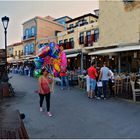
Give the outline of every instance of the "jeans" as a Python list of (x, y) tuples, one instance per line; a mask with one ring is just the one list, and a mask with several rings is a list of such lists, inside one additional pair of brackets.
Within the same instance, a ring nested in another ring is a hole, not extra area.
[(97, 87), (97, 96), (100, 97), (101, 97), (102, 93), (102, 87)]
[(108, 80), (102, 80), (103, 88), (103, 93), (105, 99), (107, 95), (107, 92)]
[(61, 79), (61, 88), (64, 88), (64, 82), (66, 86), (68, 89), (69, 84), (68, 81), (68, 77), (66, 76), (62, 76)]
[(48, 113), (50, 110), (50, 93), (46, 94), (42, 95), (44, 94), (39, 94), (40, 98), (40, 107), (42, 107), (44, 99), (45, 96), (46, 100), (46, 105)]

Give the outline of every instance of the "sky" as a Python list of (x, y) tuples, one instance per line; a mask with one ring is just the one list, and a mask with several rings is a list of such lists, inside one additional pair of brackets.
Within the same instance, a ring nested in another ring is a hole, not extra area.
[[(44, 17), (49, 15), (55, 18), (58, 18), (64, 16), (68, 16), (72, 18), (73, 18), (89, 13), (94, 13), (94, 10), (99, 8), (99, 5), (98, 0), (89, 0), (85, 1), (81, 0), (70, 0), (72, 1), (64, 0), (55, 0), (48, 1), (50, 0), (42, 1), (14, 1), (10, 0), (12, 1), (0, 1), (0, 18), (2, 18), (4, 16), (8, 16), (10, 19), (7, 31), (7, 44), (9, 45), (18, 42), (20, 42), (23, 36), (23, 30), (22, 23), (36, 16), (39, 16)], [(2, 47), (3, 49), (5, 45), (4, 42), (4, 31), (1, 19), (0, 22), (0, 50)]]

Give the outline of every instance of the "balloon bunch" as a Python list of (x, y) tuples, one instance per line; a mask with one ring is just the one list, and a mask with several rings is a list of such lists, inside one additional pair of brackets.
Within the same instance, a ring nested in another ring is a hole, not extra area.
[(36, 69), (34, 73), (37, 78), (41, 75), (41, 68), (44, 67), (45, 67), (50, 74), (56, 77), (57, 76), (59, 75), (59, 72), (64, 70), (67, 66), (67, 60), (65, 52), (64, 53), (62, 49), (61, 48), (63, 47), (59, 47), (57, 44), (53, 43), (51, 43), (39, 49), (39, 52), (36, 58), (34, 59), (35, 63)]

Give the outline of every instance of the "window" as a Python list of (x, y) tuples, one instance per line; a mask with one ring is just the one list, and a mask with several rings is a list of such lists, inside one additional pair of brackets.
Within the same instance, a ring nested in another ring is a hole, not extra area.
[(23, 55), (23, 51), (22, 49), (21, 55)]
[(94, 32), (94, 41), (97, 42), (99, 38), (99, 29), (95, 29)]
[(69, 40), (70, 45), (70, 49), (74, 48), (74, 40), (75, 39), (71, 38)]
[(81, 32), (80, 35), (79, 40), (79, 44), (84, 44), (84, 32)]
[(31, 36), (35, 36), (35, 27), (31, 27)]
[(91, 40), (91, 31), (88, 31), (87, 34), (87, 42), (89, 43)]
[(29, 37), (29, 29), (26, 29), (25, 32), (26, 39), (27, 38)]
[(30, 53), (34, 53), (34, 44), (33, 42), (30, 46)]
[(27, 55), (29, 54), (29, 48), (28, 43), (24, 48), (24, 54)]
[(70, 29), (73, 28), (73, 24), (70, 24), (69, 27)]
[(21, 55), (21, 51), (19, 50), (18, 56), (20, 57)]
[(68, 39), (65, 39), (64, 42), (64, 49), (66, 49), (67, 45)]
[(17, 56), (17, 51), (15, 51), (15, 56)]

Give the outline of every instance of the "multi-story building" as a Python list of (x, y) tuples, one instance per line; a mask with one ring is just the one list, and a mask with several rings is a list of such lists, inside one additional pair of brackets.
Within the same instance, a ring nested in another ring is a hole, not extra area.
[(54, 18), (53, 18), (49, 16), (43, 18), (41, 17), (36, 17), (29, 20), (23, 23), (23, 38), (24, 54), (27, 59), (27, 57), (31, 58), (35, 56), (38, 52), (39, 48), (43, 47), (41, 46), (49, 42), (57, 42), (57, 38), (56, 37), (57, 33), (62, 31), (64, 30), (64, 26), (62, 24), (58, 24), (60, 23), (54, 21)]
[[(86, 68), (89, 66), (90, 60), (87, 54), (89, 48), (94, 48), (97, 44), (99, 36), (98, 23), (98, 16), (90, 13), (89, 14), (83, 15), (79, 17), (72, 19), (66, 22), (67, 26), (67, 30), (64, 31), (57, 34), (58, 38), (58, 44), (63, 46), (65, 51), (67, 55), (69, 65), (71, 69), (78, 67), (81, 67), (81, 69)], [(74, 62), (76, 63), (73, 63)]]
[(63, 16), (65, 17), (61, 17), (53, 20), (63, 25), (65, 30), (67, 29), (66, 23), (67, 21), (73, 19), (67, 16)]
[(19, 59), (23, 56), (23, 43), (21, 42), (16, 42), (18, 43), (14, 43), (13, 46), (13, 54), (14, 58)]
[(12, 57), (13, 57), (13, 43), (12, 45), (8, 45), (7, 48), (7, 58)]
[(122, 0), (118, 1), (102, 0), (103, 1), (99, 1), (99, 10), (100, 8), (99, 15), (99, 28), (100, 34), (99, 41), (100, 51), (98, 48), (88, 54), (93, 55), (102, 55), (100, 59), (103, 63), (103, 61), (108, 61), (110, 65), (114, 66), (113, 67), (118, 69), (118, 72), (124, 71), (133, 72), (138, 72), (140, 67), (140, 1), (130, 0)]
[(7, 57), (9, 58), (8, 61), (12, 63), (21, 62), (22, 61), (23, 53), (23, 43), (22, 42), (19, 42), (12, 44), (7, 47)]

